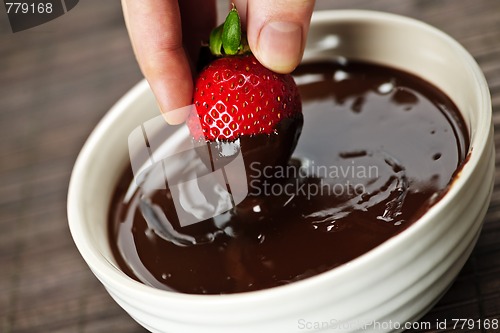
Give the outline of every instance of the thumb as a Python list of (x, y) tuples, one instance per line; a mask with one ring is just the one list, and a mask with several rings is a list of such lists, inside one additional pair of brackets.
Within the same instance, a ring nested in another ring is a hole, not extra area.
[[(314, 6), (314, 0), (278, 0), (274, 1), (264, 0), (248, 0), (246, 9), (247, 31), (247, 35), (250, 47), (258, 60), (265, 66), (276, 72), (283, 73), (288, 73), (294, 70), (301, 61), (310, 24), (310, 20)], [(244, 1), (239, 0), (240, 5), (245, 6)]]

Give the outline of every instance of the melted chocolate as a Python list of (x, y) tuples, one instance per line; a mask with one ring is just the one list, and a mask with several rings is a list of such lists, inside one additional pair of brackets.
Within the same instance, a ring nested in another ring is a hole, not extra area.
[[(146, 193), (138, 189), (129, 196), (125, 195), (132, 181), (131, 171), (127, 170), (119, 182), (109, 212), (109, 242), (120, 268), (131, 277), (148, 285), (184, 293), (207, 294), (234, 293), (268, 288), (303, 279), (337, 267), (365, 253), (414, 223), (447, 189), (456, 171), (465, 161), (469, 140), (464, 122), (452, 101), (434, 86), (413, 75), (387, 67), (359, 62), (338, 63), (324, 62), (301, 66), (294, 74), (303, 100), (304, 123), (300, 140), (288, 165), (266, 167), (267, 163), (276, 159), (266, 147), (267, 137), (244, 143), (253, 156), (251, 161), (262, 161), (261, 165), (246, 165), (249, 181), (249, 196), (233, 209), (213, 219), (181, 227), (175, 211), (169, 188)], [(145, 198), (152, 207), (159, 208), (170, 222), (176, 236), (170, 242), (158, 236), (148, 226), (138, 203)]]

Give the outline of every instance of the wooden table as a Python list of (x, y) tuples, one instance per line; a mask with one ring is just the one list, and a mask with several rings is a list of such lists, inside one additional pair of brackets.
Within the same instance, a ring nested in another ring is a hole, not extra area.
[[(61, 332), (146, 332), (113, 302), (79, 255), (69, 233), (66, 217), (66, 196), (70, 172), (78, 152), (92, 129), (112, 104), (141, 78), (125, 29), (119, 1), (85, 0), (67, 14), (45, 25), (13, 35), (8, 27), (4, 12), (0, 13), (0, 275), (0, 332), (10, 333)], [(500, 0), (318, 0), (317, 9), (344, 8), (373, 9), (397, 13), (421, 19), (445, 31), (465, 46), (478, 61), (486, 76), (492, 93), (495, 127), (500, 126)], [(458, 318), (500, 318), (500, 186), (496, 186), (478, 245), (455, 283), (444, 297), (421, 321), (431, 321)], [(500, 134), (494, 138), (500, 143)]]

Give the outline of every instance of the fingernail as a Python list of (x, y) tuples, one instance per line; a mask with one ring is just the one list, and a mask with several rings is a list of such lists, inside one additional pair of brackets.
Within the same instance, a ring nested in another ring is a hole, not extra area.
[(262, 29), (259, 38), (258, 47), (259, 59), (267, 67), (277, 72), (284, 73), (291, 72), (300, 62), (302, 55), (302, 26), (293, 22), (272, 21), (267, 23)]

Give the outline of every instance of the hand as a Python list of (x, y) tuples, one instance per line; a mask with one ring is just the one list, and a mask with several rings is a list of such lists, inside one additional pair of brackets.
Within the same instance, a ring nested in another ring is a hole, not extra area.
[[(216, 22), (215, 0), (122, 0), (124, 16), (137, 60), (156, 97), (159, 106), (166, 120), (171, 124), (183, 123), (187, 116), (187, 109), (178, 109), (191, 104), (193, 87), (191, 63), (195, 63), (201, 41), (207, 40), (210, 32), (215, 26)], [(298, 65), (302, 57), (311, 16), (315, 0), (233, 0), (240, 14), (243, 25), (247, 27), (247, 34), (249, 45), (257, 59), (265, 66), (276, 72), (289, 73)]]

